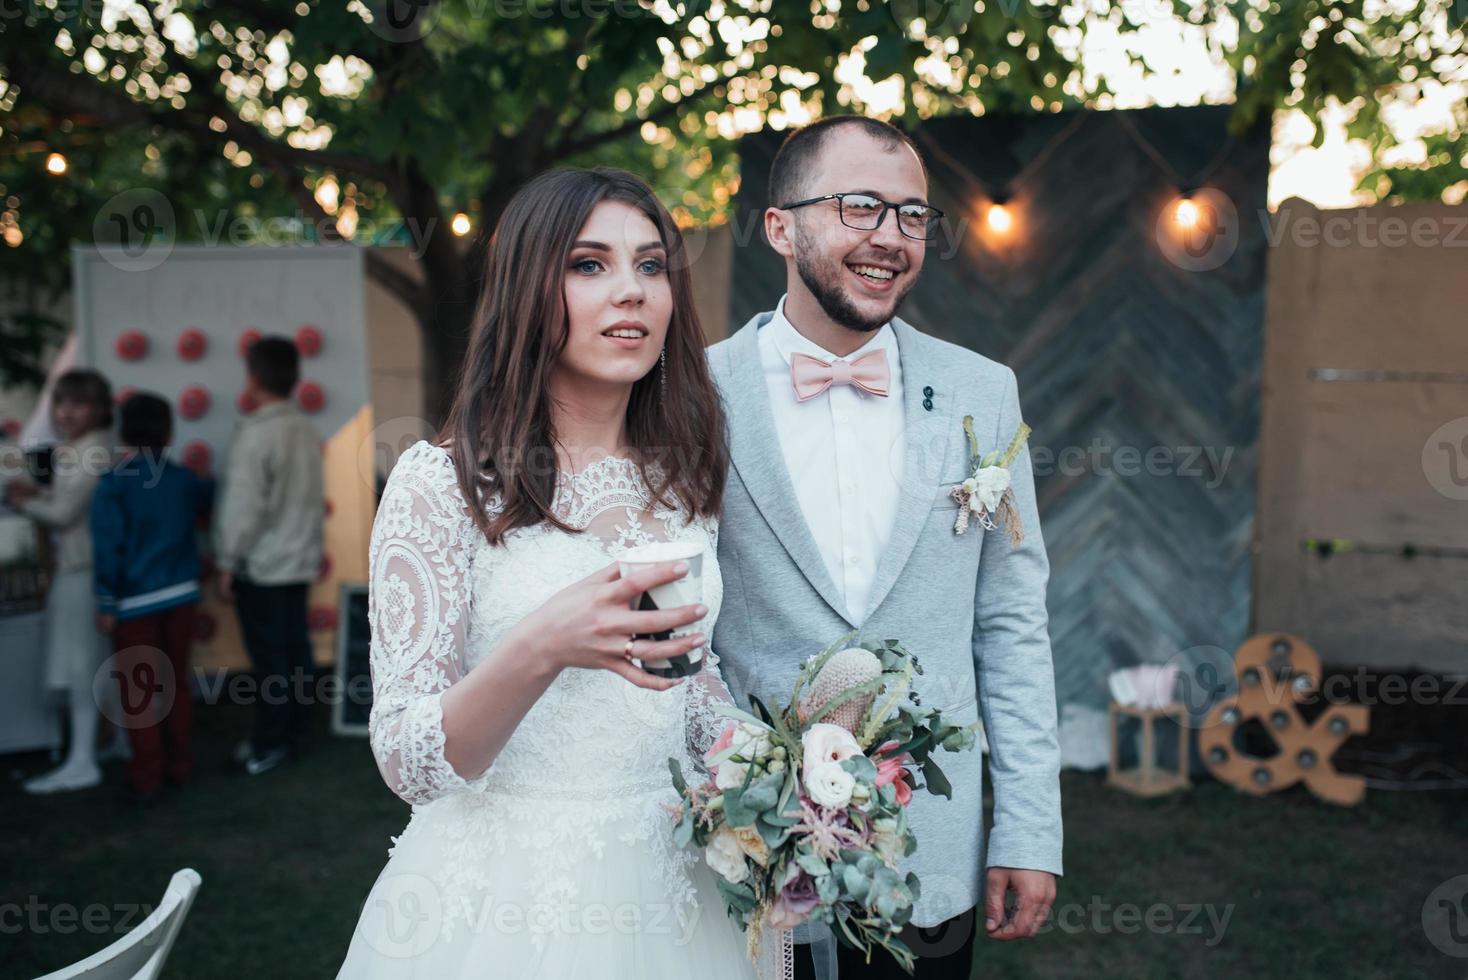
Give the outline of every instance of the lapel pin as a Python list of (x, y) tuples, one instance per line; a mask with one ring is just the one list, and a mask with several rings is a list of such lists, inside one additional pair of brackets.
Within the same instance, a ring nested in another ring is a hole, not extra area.
[(926, 386), (922, 389), (924, 397), (923, 406), (930, 413), (933, 409), (933, 404), (932, 400), (934, 393), (934, 389), (930, 386)]

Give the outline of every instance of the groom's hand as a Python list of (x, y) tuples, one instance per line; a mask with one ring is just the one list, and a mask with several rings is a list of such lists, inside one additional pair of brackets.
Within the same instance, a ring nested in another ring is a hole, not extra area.
[[(987, 869), (985, 894), (986, 930), (988, 938), (996, 940), (1009, 940), (1033, 937), (1047, 918), (1056, 896), (1056, 884), (1054, 875), (1043, 871), (997, 867)], [(1011, 890), (1017, 895), (1017, 904), (1008, 917), (1006, 915), (1006, 897)]]

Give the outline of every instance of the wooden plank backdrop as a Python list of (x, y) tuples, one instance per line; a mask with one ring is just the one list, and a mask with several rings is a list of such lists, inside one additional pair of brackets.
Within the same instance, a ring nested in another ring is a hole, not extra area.
[[(1286, 630), (1306, 637), (1329, 664), (1385, 670), (1413, 669), (1468, 675), (1468, 334), (1468, 207), (1429, 203), (1325, 211), (1291, 198), (1272, 216), (1267, 317), (1269, 326), (1263, 392), (1265, 426), (1261, 446), (1258, 623), (1262, 630)], [(1356, 548), (1323, 556), (1302, 547), (1309, 539), (1351, 542)], [(1410, 543), (1420, 552), (1407, 558), (1401, 549)]]
[[(1232, 651), (1250, 632), (1250, 569), (1262, 348), (1269, 132), (1265, 123), (1237, 138), (1228, 135), (1228, 107), (1193, 107), (1021, 116), (952, 117), (928, 121), (915, 131), (931, 174), (931, 200), (955, 219), (948, 235), (931, 247), (922, 277), (900, 312), (919, 328), (1008, 364), (1017, 372), (1035, 463), (1043, 533), (1053, 567), (1048, 598), (1059, 701), (1106, 705), (1105, 677), (1114, 667), (1194, 656), (1200, 647)], [(784, 269), (759, 232), (770, 162), (784, 134), (762, 131), (740, 141), (741, 174), (733, 226), (731, 328), (774, 305), (784, 289)], [(1176, 240), (1170, 212), (1181, 186), (1210, 187), (1228, 199), (1202, 242)], [(986, 208), (1002, 197), (1014, 220), (1008, 234), (996, 234), (985, 222)]]

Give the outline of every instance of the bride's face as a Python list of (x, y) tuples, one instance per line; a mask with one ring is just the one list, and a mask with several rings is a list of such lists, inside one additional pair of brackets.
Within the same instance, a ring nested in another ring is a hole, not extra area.
[(602, 201), (593, 210), (577, 236), (569, 256), (563, 284), (570, 333), (556, 369), (569, 384), (631, 384), (645, 376), (658, 362), (672, 315), (673, 302), (667, 270), (667, 256), (657, 228), (639, 209), (620, 201)]

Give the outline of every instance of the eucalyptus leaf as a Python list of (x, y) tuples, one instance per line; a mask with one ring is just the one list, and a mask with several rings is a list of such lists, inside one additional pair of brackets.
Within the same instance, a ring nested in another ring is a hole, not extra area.
[(952, 800), (952, 789), (951, 785), (941, 769), (930, 756), (921, 765), (928, 791)]

